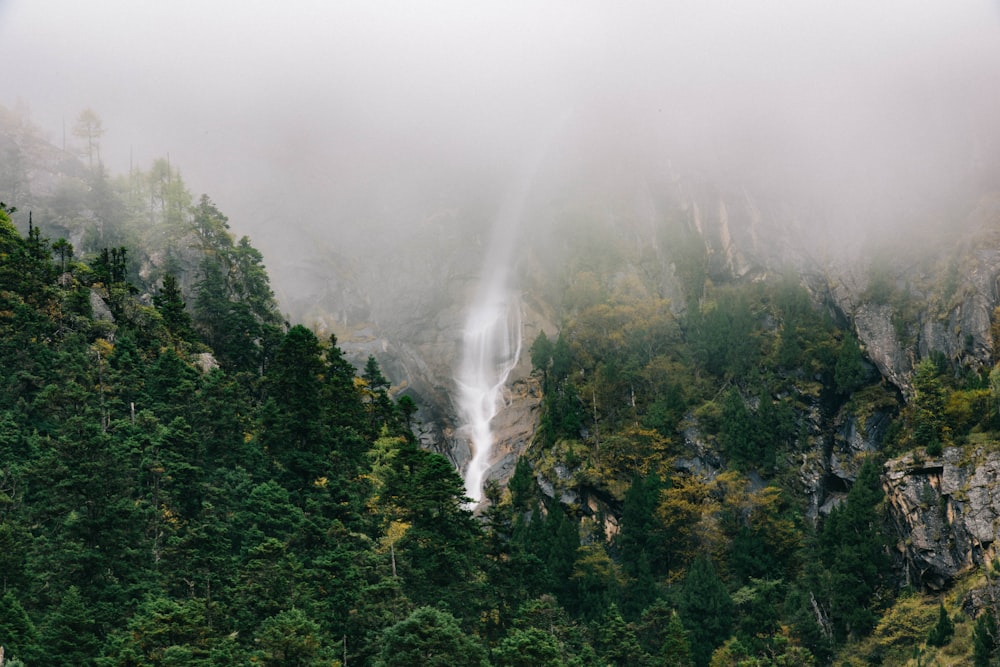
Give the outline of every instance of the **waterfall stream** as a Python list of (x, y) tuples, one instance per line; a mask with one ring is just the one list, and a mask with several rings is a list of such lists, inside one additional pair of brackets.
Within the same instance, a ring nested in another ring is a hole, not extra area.
[(482, 300), (471, 308), (463, 335), (463, 360), (458, 374), (459, 402), (473, 456), (465, 472), (465, 492), (475, 503), (481, 500), (485, 475), (491, 464), (494, 441), (491, 422), (502, 406), (504, 388), (510, 373), (519, 359), (521, 348), (521, 320), (519, 297), (514, 291), (499, 285), (487, 291)]
[(463, 351), (456, 378), (458, 389), (457, 407), (462, 422), (461, 431), (467, 437), (473, 456), (464, 473), (466, 494), (476, 504), (482, 499), (483, 483), (491, 465), (495, 441), (491, 426), (492, 420), (502, 407), (505, 385), (521, 354), (521, 310), (520, 295), (512, 280), (515, 252), (526, 201), (542, 155), (541, 149), (528, 161), (494, 222), (477, 293), (470, 307), (463, 332)]
[(462, 422), (461, 432), (467, 437), (473, 457), (464, 472), (466, 494), (476, 504), (482, 499), (483, 483), (491, 465), (495, 441), (490, 423), (502, 407), (505, 385), (521, 354), (521, 306), (519, 293), (512, 283), (514, 251), (526, 199), (538, 163), (538, 158), (532, 162), (508, 197), (494, 224), (477, 293), (469, 309), (463, 332), (462, 358), (456, 377), (458, 389), (458, 409)]
[(513, 280), (516, 251), (529, 194), (551, 144), (569, 118), (568, 112), (550, 126), (528, 155), (494, 222), (477, 293), (470, 307), (463, 332), (463, 347), (461, 361), (455, 377), (458, 389), (457, 406), (462, 423), (460, 430), (468, 440), (473, 457), (463, 473), (466, 495), (476, 504), (482, 500), (484, 481), (493, 462), (495, 439), (491, 423), (503, 406), (505, 386), (520, 357), (522, 345), (520, 293)]

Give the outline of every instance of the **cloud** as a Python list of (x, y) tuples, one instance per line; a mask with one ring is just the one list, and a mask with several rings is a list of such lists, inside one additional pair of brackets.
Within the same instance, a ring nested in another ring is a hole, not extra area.
[(6, 0), (0, 14), (0, 59), (20, 65), (5, 72), (4, 103), (27, 100), (37, 121), (55, 134), (85, 106), (96, 109), (108, 130), (102, 155), (118, 171), (132, 156), (142, 164), (169, 153), (191, 186), (214, 197), (238, 227), (272, 242), (275, 224), (350, 237), (364, 219), (405, 215), (418, 219), (446, 199), (493, 191), (501, 197), (517, 164), (557, 119), (567, 117), (555, 152), (567, 159), (561, 170), (599, 172), (604, 165), (640, 169), (690, 168), (727, 182), (749, 184), (786, 197), (867, 206), (873, 201), (919, 197), (969, 181), (1000, 152), (995, 119), (1000, 113), (1000, 13), (995, 2), (765, 0), (751, 3), (732, 0), (637, 2), (322, 2), (136, 1)]

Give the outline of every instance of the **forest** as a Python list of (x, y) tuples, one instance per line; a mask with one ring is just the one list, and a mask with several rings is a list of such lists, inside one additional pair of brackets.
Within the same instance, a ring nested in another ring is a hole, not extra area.
[[(749, 283), (713, 283), (691, 238), (678, 238), (676, 262), (692, 297), (681, 315), (639, 281), (622, 280), (612, 244), (566, 268), (559, 332), (530, 342), (531, 365), (543, 397), (539, 430), (507, 485), (488, 484), (485, 505), (473, 511), (451, 461), (418, 445), (415, 400), (395, 391), (376, 357), (355, 369), (337, 343), (281, 316), (261, 255), (206, 195), (195, 201), (171, 164), (159, 160), (150, 171), (112, 179), (97, 161), (86, 168), (90, 188), (57, 197), (19, 229), (10, 221), (18, 201), (6, 202), (0, 215), (0, 638), (5, 666), (424, 665), (523, 667), (889, 664), (995, 664), (998, 636), (994, 609), (963, 607), (964, 592), (993, 584), (996, 572), (986, 567), (944, 594), (917, 589), (902, 579), (880, 481), (884, 459), (917, 450), (932, 458), (948, 447), (995, 441), (1000, 384), (990, 369), (958, 368), (938, 354), (919, 361), (908, 400), (878, 375), (851, 329), (814, 298), (795, 274)], [(811, 515), (798, 472), (831, 414), (890, 420), (878, 450), (865, 456), (835, 504)], [(602, 500), (596, 508), (544, 492), (539, 479), (559, 479)], [(718, 474), (703, 475), (688, 447), (692, 431), (705, 442)], [(42, 232), (85, 228), (78, 246)], [(892, 286), (873, 281), (872, 299), (900, 298)], [(144, 273), (137, 258), (160, 254), (160, 272)]]

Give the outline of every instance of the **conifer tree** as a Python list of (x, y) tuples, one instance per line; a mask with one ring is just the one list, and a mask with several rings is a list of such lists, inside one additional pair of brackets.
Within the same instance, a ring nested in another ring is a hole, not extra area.
[(683, 583), (678, 601), (678, 610), (689, 637), (693, 662), (699, 667), (707, 666), (713, 650), (730, 636), (734, 618), (734, 605), (710, 558), (700, 554), (691, 564)]
[(691, 667), (692, 663), (691, 650), (687, 632), (684, 627), (680, 617), (676, 610), (672, 610), (660, 654), (662, 658), (664, 667)]
[(940, 647), (947, 645), (951, 640), (954, 634), (955, 629), (954, 624), (948, 615), (942, 601), (939, 605), (939, 613), (937, 621), (928, 634), (926, 642), (929, 646)]
[(562, 650), (559, 640), (550, 633), (541, 629), (529, 627), (524, 629), (515, 628), (503, 638), (499, 642), (492, 655), (495, 667), (562, 667), (566, 664), (562, 658)]
[(328, 443), (322, 421), (321, 403), (324, 365), (320, 346), (315, 334), (304, 326), (297, 325), (288, 331), (275, 353), (275, 364), (267, 375), (265, 385), (269, 397), (262, 411), (262, 442), (277, 462), (295, 476), (301, 483), (306, 484), (325, 472)]
[(34, 664), (40, 650), (38, 634), (34, 624), (13, 592), (9, 590), (0, 599), (0, 646), (4, 647), (5, 653), (9, 658), (21, 660), (28, 665)]
[(854, 335), (846, 334), (840, 347), (834, 370), (834, 379), (837, 390), (841, 393), (846, 395), (851, 393), (862, 385), (866, 378), (866, 371), (864, 365), (864, 359), (859, 345)]
[(860, 637), (866, 634), (874, 627), (877, 617), (873, 604), (874, 595), (883, 582), (890, 566), (881, 514), (882, 492), (878, 466), (869, 458), (863, 464), (845, 502), (831, 511), (824, 523), (818, 539), (819, 559), (825, 569), (822, 576), (835, 638), (842, 642), (850, 636)]
[(421, 607), (404, 620), (386, 629), (383, 634), (381, 654), (374, 663), (376, 667), (410, 667), (417, 664), (426, 667), (487, 667), (486, 654), (479, 640), (463, 633), (456, 620), (451, 614), (432, 607)]
[(166, 327), (174, 337), (180, 340), (189, 340), (192, 335), (192, 323), (190, 315), (185, 311), (185, 303), (176, 277), (169, 273), (164, 276), (161, 289), (153, 298), (153, 302), (163, 318)]
[(43, 636), (43, 642), (46, 664), (56, 664), (77, 665), (84, 667), (96, 664), (94, 658), (99, 652), (101, 644), (93, 618), (92, 612), (86, 608), (77, 586), (71, 586), (62, 597), (57, 608), (48, 618)]
[(930, 357), (918, 363), (913, 381), (914, 395), (912, 403), (913, 417), (913, 436), (919, 446), (925, 446), (929, 456), (937, 456), (941, 454), (947, 428), (944, 415), (944, 389), (940, 380), (937, 367)]
[(996, 653), (998, 642), (997, 622), (996, 617), (992, 609), (986, 608), (978, 617), (974, 626), (973, 637), (974, 663), (975, 667), (990, 667), (993, 663), (993, 658)]

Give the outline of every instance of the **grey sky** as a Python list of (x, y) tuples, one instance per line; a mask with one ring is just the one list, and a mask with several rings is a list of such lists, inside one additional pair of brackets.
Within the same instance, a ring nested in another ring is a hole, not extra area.
[(966, 177), (1000, 152), (1000, 4), (994, 0), (729, 0), (634, 2), (339, 1), (181, 0), (0, 0), (0, 104), (28, 103), (33, 118), (57, 141), (82, 108), (93, 107), (105, 122), (102, 156), (115, 172), (127, 168), (130, 152), (141, 166), (169, 153), (194, 193), (208, 192), (231, 217), (236, 228), (263, 239), (264, 250), (288, 240), (292, 223), (348, 236), (380, 207), (407, 209), (417, 219), (465, 187), (485, 188), (509, 175), (517, 161), (561, 118), (560, 153), (574, 169), (597, 168), (624, 155), (641, 155), (645, 168), (685, 165), (798, 195), (837, 198), (868, 189), (871, 197), (904, 196)]

